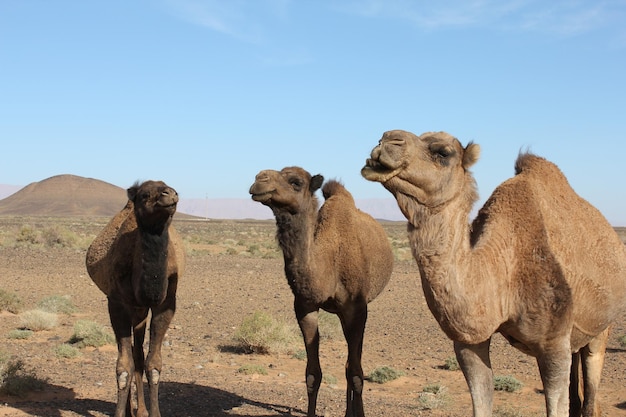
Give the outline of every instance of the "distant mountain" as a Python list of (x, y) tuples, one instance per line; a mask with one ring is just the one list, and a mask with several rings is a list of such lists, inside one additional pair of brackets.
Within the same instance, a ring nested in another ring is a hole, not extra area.
[(43, 216), (61, 217), (66, 216), (112, 216), (123, 208), (127, 200), (125, 189), (113, 185), (99, 180), (72, 175), (59, 175), (37, 182), (31, 183), (8, 197), (0, 200), (0, 215)]
[[(0, 215), (68, 217), (79, 216), (113, 216), (123, 208), (127, 200), (126, 190), (122, 188), (100, 180), (72, 175), (57, 175), (38, 182), (31, 183), (25, 187), (0, 185), (0, 199), (4, 195), (9, 197), (0, 200)], [(250, 199), (181, 199), (178, 205), (178, 214), (213, 219), (273, 219), (273, 214), (269, 208)], [(356, 203), (359, 208), (378, 219), (387, 220), (405, 220), (392, 197), (387, 199), (357, 199)]]

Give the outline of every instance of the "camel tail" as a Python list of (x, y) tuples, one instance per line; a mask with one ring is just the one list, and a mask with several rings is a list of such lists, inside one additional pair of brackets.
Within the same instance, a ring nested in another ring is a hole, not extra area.
[(331, 196), (341, 194), (346, 194), (350, 196), (350, 194), (341, 183), (335, 180), (328, 180), (322, 188), (322, 192), (325, 199), (328, 200)]

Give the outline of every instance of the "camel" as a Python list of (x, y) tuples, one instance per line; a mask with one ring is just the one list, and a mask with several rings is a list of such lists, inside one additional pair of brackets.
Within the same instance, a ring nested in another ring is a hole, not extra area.
[(318, 312), (320, 308), (338, 315), (348, 347), (348, 356), (346, 366), (347, 392), (346, 417), (364, 417), (362, 396), (364, 376), (361, 364), (363, 341), (369, 303), (383, 290), (390, 278), (393, 267), (393, 254), (385, 232), (381, 225), (369, 215), (358, 210), (351, 195), (342, 184), (334, 180), (328, 181), (322, 189), (325, 201), (318, 212), (318, 201), (315, 193), (322, 185), (324, 178), (320, 175), (312, 175), (300, 167), (287, 167), (280, 171), (264, 170), (259, 173), (250, 189), (252, 199), (271, 208), (276, 218), (277, 240), (283, 252), (286, 278), (294, 295), (294, 311), (303, 336), (307, 355), (306, 380), (308, 399), (307, 417), (315, 417), (317, 397), (322, 378), (319, 356)]
[(454, 343), (454, 349), (469, 388), (475, 417), (492, 416), (493, 380), (488, 348), (493, 334), (499, 332), (515, 347), (536, 358), (544, 389), (547, 415), (552, 417), (601, 415), (596, 398), (610, 325), (623, 311), (626, 301), (626, 249), (617, 234), (599, 211), (575, 193), (560, 170), (551, 162), (527, 152), (519, 154), (515, 167), (516, 175), (497, 187), (469, 226), (469, 213), (477, 197), (476, 183), (469, 169), (478, 160), (480, 147), (471, 142), (464, 148), (455, 137), (443, 132), (415, 135), (407, 131), (395, 130), (384, 133), (361, 172), (367, 180), (379, 182), (394, 195), (401, 210), (408, 220), (408, 233), (413, 255), (417, 263), (427, 304), (442, 329)]
[[(158, 390), (162, 368), (161, 345), (175, 311), (177, 283), (184, 270), (185, 258), (181, 239), (171, 224), (178, 200), (176, 191), (161, 181), (147, 181), (141, 184), (136, 183), (127, 190), (128, 200), (126, 205), (104, 228), (89, 247), (86, 256), (86, 266), (91, 279), (107, 297), (110, 320), (115, 334), (118, 350), (116, 371), (117, 379), (117, 404), (114, 417), (135, 416), (131, 404), (131, 386), (134, 378), (137, 395), (137, 417), (160, 417)], [(145, 359), (143, 348), (147, 319), (151, 310), (149, 350)], [(144, 399), (143, 380), (144, 370), (149, 384), (149, 414)]]

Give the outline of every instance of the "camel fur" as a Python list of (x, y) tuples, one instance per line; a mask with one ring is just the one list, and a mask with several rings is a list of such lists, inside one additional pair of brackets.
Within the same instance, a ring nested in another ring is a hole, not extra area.
[(616, 233), (600, 212), (575, 193), (562, 173), (553, 163), (529, 153), (520, 153), (515, 166), (516, 175), (496, 188), (469, 227), (469, 213), (478, 196), (475, 181), (469, 169), (479, 158), (479, 146), (471, 143), (464, 148), (457, 139), (444, 132), (417, 135), (396, 129), (385, 133), (361, 172), (366, 179), (379, 182), (394, 195), (401, 210), (408, 220), (408, 235), (419, 270), (426, 300), (431, 311), (443, 330), (454, 343), (455, 352), (468, 384), (472, 398), (474, 417), (492, 416), (493, 383), (489, 352), (490, 339), (498, 331), (515, 347), (536, 358), (544, 388), (548, 417), (582, 416), (600, 417), (597, 394), (610, 325), (623, 313), (626, 300), (626, 249)]
[(312, 176), (300, 167), (288, 167), (280, 171), (266, 170), (259, 173), (250, 189), (252, 199), (270, 207), (275, 215), (277, 228), (277, 239), (284, 255), (284, 267), (287, 280), (295, 297), (294, 302), (295, 314), (302, 332), (307, 353), (306, 380), (308, 395), (307, 417), (315, 417), (316, 401), (322, 377), (319, 356), (318, 312), (320, 308), (339, 316), (348, 346), (348, 357), (346, 365), (347, 393), (346, 417), (364, 417), (362, 396), (364, 375), (361, 365), (361, 359), (368, 304), (383, 290), (390, 278), (393, 267), (393, 257), (390, 244), (382, 226), (370, 216), (357, 209), (350, 193), (337, 181), (328, 181), (322, 188), (325, 202), (318, 212), (318, 201), (314, 193), (322, 186), (323, 179), (321, 175)]
[[(107, 297), (110, 318), (118, 346), (118, 356), (116, 368), (118, 395), (115, 417), (134, 416), (130, 395), (133, 379), (136, 385), (137, 397), (137, 417), (160, 417), (158, 390), (162, 367), (161, 346), (166, 332), (174, 314), (176, 305), (176, 291), (179, 277), (183, 274), (185, 258), (181, 239), (171, 224), (178, 200), (176, 191), (161, 181), (147, 181), (140, 185), (136, 183), (126, 191), (129, 199), (126, 205), (105, 227), (88, 248), (86, 259), (87, 270), (93, 281)], [(150, 310), (152, 314), (150, 324), (150, 343), (147, 358), (144, 358), (143, 344), (148, 316)], [(143, 381), (144, 371), (148, 380), (150, 405), (149, 414), (144, 400)]]

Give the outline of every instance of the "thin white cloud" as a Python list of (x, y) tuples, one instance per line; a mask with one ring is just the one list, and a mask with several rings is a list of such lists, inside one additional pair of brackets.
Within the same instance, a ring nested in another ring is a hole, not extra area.
[(464, 0), (419, 1), (411, 0), (353, 0), (342, 3), (334, 8), (344, 12), (374, 18), (399, 19), (410, 21), (425, 30), (471, 27), (492, 27), (509, 30), (528, 30), (565, 35), (573, 35), (607, 27), (617, 24), (618, 30), (623, 23), (623, 19), (626, 14), (626, 2), (622, 0), (608, 0), (604, 1), (590, 0), (554, 0), (550, 1), (540, 0), (474, 0), (470, 1)]
[(265, 41), (273, 23), (277, 20), (287, 19), (288, 13), (288, 7), (291, 0), (165, 0), (166, 7), (178, 17), (187, 21), (234, 38), (244, 42), (257, 44)]

